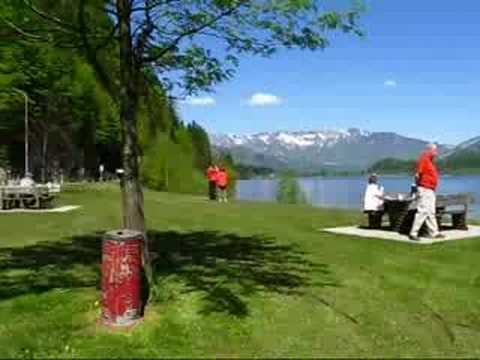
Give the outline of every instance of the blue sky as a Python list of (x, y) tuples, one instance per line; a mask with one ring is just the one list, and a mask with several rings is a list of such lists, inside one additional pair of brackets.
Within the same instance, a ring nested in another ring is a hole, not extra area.
[(331, 47), (322, 52), (283, 51), (271, 59), (255, 58), (243, 58), (235, 78), (217, 87), (214, 94), (203, 94), (178, 106), (184, 121), (197, 121), (210, 132), (247, 134), (266, 131), (287, 130), (341, 129), (353, 127), (374, 131), (394, 131), (404, 135), (454, 144), (480, 134), (480, 0), (370, 0), (361, 22), (368, 35), (362, 39), (335, 34)]

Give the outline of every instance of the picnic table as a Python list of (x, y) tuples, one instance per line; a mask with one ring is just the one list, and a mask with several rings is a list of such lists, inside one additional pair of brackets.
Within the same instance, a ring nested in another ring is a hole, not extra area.
[(28, 187), (16, 185), (9, 185), (5, 186), (0, 186), (0, 209), (7, 210), (17, 208), (36, 209), (52, 208), (55, 197), (55, 193), (59, 192), (59, 188), (45, 185), (36, 185)]
[[(402, 193), (393, 194), (386, 194), (385, 201), (385, 211), (388, 215), (391, 229), (396, 232), (404, 234), (408, 234), (411, 230), (417, 209), (417, 201), (415, 197), (410, 194)], [(473, 203), (474, 199), (470, 194), (464, 193), (459, 194), (441, 194), (437, 195), (436, 208), (436, 215), (438, 224), (441, 229), (444, 228), (443, 224), (443, 220), (446, 215), (451, 215), (451, 220), (452, 228), (459, 230), (468, 230), (467, 219), (469, 205)]]

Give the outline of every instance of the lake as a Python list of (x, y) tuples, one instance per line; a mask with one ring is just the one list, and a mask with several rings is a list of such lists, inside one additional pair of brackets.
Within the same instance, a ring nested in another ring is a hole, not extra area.
[[(366, 184), (366, 177), (309, 177), (307, 178), (299, 178), (299, 182), (306, 195), (308, 202), (314, 206), (361, 209), (363, 201), (363, 195)], [(480, 176), (443, 176), (438, 193), (445, 194), (464, 192), (472, 193), (475, 198), (475, 203), (472, 207), (472, 215), (476, 218), (480, 218)], [(243, 200), (270, 201), (275, 201), (278, 183), (276, 179), (251, 179), (249, 180), (239, 180), (237, 184), (237, 198)], [(409, 192), (412, 181), (412, 177), (400, 176), (386, 176), (381, 179), (381, 183), (387, 192)]]

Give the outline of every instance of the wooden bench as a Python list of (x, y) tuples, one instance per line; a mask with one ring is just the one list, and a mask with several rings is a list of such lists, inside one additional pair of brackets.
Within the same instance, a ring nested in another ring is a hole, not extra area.
[(474, 203), (474, 199), (472, 195), (467, 193), (460, 193), (462, 194), (448, 195), (437, 195), (437, 212), (436, 216), (439, 227), (442, 228), (445, 215), (450, 215), (451, 217), (452, 228), (458, 230), (468, 230), (467, 218), (469, 206)]

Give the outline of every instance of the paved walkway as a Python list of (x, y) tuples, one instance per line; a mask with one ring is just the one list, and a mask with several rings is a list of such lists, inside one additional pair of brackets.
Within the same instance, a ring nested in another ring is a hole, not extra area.
[(372, 238), (396, 241), (405, 242), (413, 244), (431, 244), (441, 242), (473, 238), (480, 238), (480, 226), (474, 226), (470, 225), (468, 231), (452, 230), (448, 230), (441, 232), (445, 235), (445, 239), (433, 239), (421, 238), (420, 241), (412, 241), (406, 236), (395, 232), (383, 230), (378, 230), (364, 229), (357, 226), (343, 227), (324, 229), (322, 230), (330, 233), (354, 236), (365, 238)]
[(60, 213), (69, 212), (77, 209), (81, 207), (80, 206), (74, 205), (68, 205), (70, 206), (65, 206), (49, 209), (24, 209), (20, 208), (7, 210), (0, 210), (0, 214), (19, 213)]

